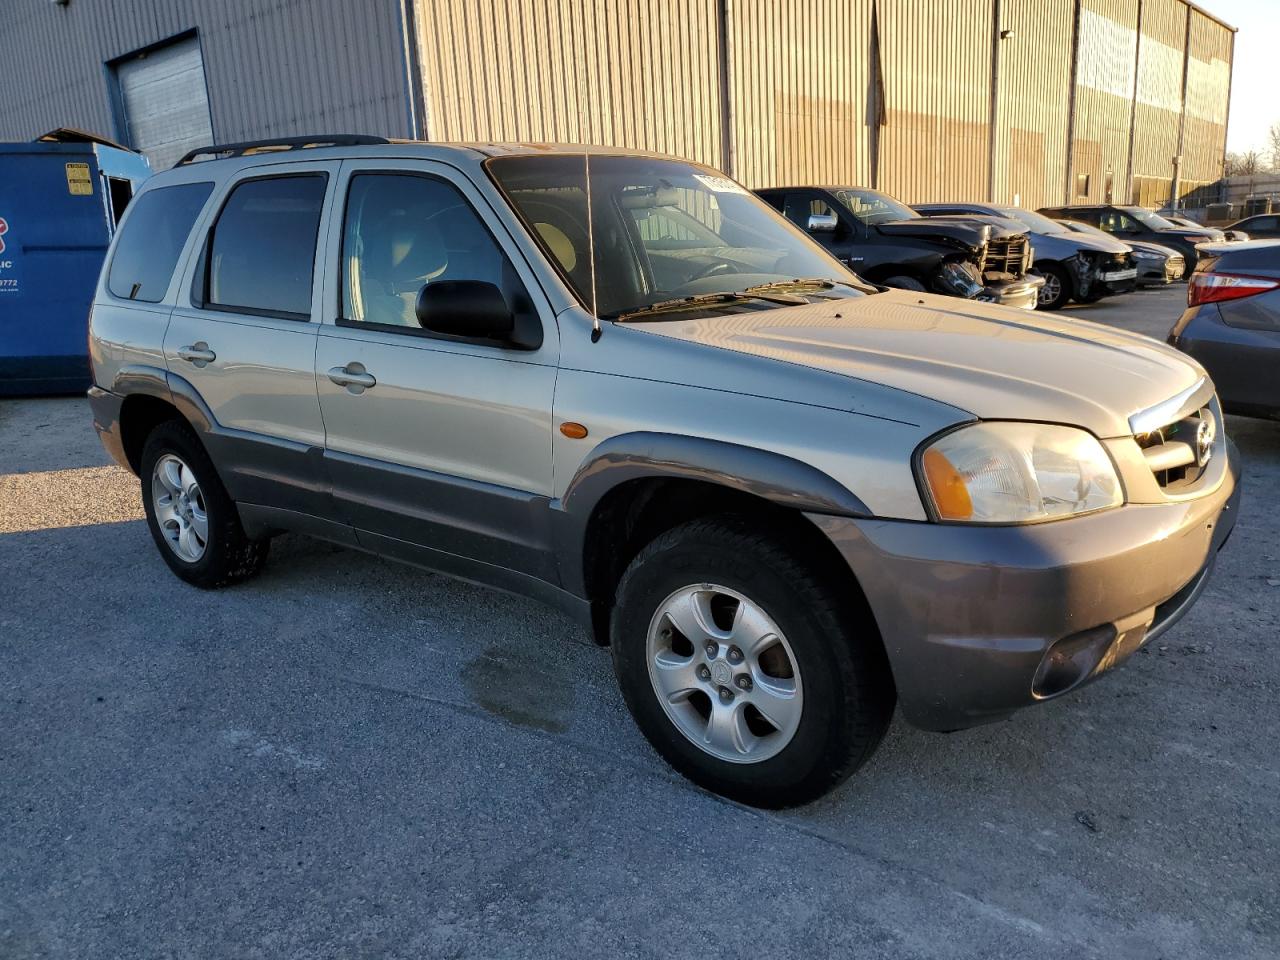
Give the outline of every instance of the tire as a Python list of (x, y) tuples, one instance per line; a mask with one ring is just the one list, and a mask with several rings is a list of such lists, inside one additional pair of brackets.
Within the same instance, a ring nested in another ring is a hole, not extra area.
[[(849, 585), (820, 573), (802, 559), (804, 549), (758, 531), (744, 518), (727, 516), (693, 521), (662, 534), (639, 553), (622, 577), (610, 629), (614, 669), (627, 705), (646, 739), (678, 772), (702, 787), (750, 805), (776, 809), (811, 802), (846, 779), (872, 756), (887, 729), (895, 703), (894, 683), (871, 613), (849, 601)], [(727, 716), (738, 721), (716, 726), (741, 736), (712, 736), (712, 718)], [(737, 642), (748, 648), (733, 660)], [(668, 697), (658, 692), (687, 688)], [(697, 635), (709, 617), (711, 629)], [(770, 723), (755, 703), (775, 719)], [(712, 659), (707, 642), (717, 645)], [(689, 611), (703, 610), (701, 621)]]
[(1037, 310), (1060, 310), (1075, 296), (1075, 286), (1066, 270), (1054, 262), (1036, 266), (1036, 270), (1044, 277), (1045, 283), (1040, 289), (1037, 302)]
[(916, 279), (908, 276), (894, 276), (883, 281), (885, 286), (919, 292), (926, 292), (926, 287)]
[[(142, 497), (148, 525), (159, 552), (172, 571), (181, 579), (203, 589), (219, 588), (247, 580), (262, 571), (269, 549), (269, 540), (250, 540), (245, 533), (234, 505), (203, 446), (187, 423), (174, 420), (159, 424), (146, 439), (140, 465)], [(176, 487), (187, 495), (186, 500), (172, 492)]]

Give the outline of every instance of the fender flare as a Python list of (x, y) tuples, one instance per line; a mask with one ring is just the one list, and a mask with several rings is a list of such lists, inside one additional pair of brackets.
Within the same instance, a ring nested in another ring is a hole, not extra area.
[(590, 452), (553, 506), (560, 520), (553, 528), (564, 588), (579, 596), (586, 596), (584, 561), (586, 535), (591, 518), (602, 499), (621, 484), (640, 479), (683, 479), (707, 482), (752, 495), (799, 512), (868, 518), (872, 513), (858, 497), (824, 471), (784, 454), (715, 439), (653, 432), (631, 432), (606, 439)]

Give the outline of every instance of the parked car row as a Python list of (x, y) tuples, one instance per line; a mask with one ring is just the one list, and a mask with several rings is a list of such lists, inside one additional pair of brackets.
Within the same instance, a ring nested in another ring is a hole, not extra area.
[(1138, 206), (1076, 205), (1031, 210), (1012, 205), (972, 202), (932, 202), (912, 207), (880, 191), (854, 186), (799, 185), (761, 189), (759, 195), (861, 277), (879, 285), (1027, 308), (1058, 310), (1070, 302), (1087, 303), (1142, 287), (1185, 280), (1195, 266), (1197, 244), (1247, 238), (1241, 230), (1227, 234), (1178, 217), (1176, 222)]

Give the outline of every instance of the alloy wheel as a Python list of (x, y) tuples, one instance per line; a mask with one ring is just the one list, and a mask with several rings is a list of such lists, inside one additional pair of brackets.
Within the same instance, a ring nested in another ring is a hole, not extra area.
[(680, 588), (665, 599), (650, 622), (646, 651), (649, 675), (653, 690), (668, 717), (688, 740), (718, 759), (736, 763), (757, 763), (775, 756), (793, 740), (803, 711), (803, 690), (796, 657), (781, 630), (758, 604), (728, 587), (703, 583)]
[(151, 491), (155, 518), (167, 544), (180, 559), (190, 563), (198, 562), (204, 554), (208, 542), (209, 528), (206, 503), (194, 473), (183, 460), (172, 454), (165, 454), (158, 459), (153, 469)]

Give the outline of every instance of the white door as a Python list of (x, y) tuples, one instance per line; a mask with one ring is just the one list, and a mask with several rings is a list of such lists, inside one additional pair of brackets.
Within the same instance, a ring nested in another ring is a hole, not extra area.
[(115, 67), (128, 144), (144, 152), (156, 172), (168, 169), (190, 149), (212, 144), (213, 138), (204, 67), (198, 40), (192, 37), (119, 63)]

